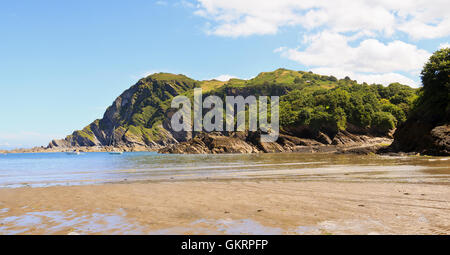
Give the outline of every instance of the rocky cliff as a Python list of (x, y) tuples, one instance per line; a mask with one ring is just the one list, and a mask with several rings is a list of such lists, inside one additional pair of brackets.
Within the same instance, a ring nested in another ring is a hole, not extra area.
[[(154, 74), (142, 79), (120, 95), (106, 111), (102, 119), (96, 120), (83, 129), (74, 132), (63, 140), (54, 140), (48, 145), (47, 150), (58, 151), (81, 149), (86, 151), (101, 150), (116, 147), (129, 151), (140, 150), (160, 150), (167, 153), (235, 153), (299, 151), (301, 146), (351, 146), (355, 144), (370, 144), (380, 137), (389, 137), (393, 129), (404, 121), (416, 94), (415, 90), (407, 86), (395, 83), (388, 86), (361, 84), (347, 77), (339, 80), (332, 76), (319, 75), (308, 72), (279, 69), (272, 72), (265, 72), (249, 80), (231, 79), (227, 83), (215, 80), (205, 81), (198, 81), (185, 76), (165, 73)], [(178, 95), (185, 95), (191, 98), (194, 87), (202, 87), (205, 96), (214, 95), (224, 98), (226, 96), (280, 96), (280, 121), (282, 134), (276, 143), (262, 144), (257, 141), (258, 133), (208, 133), (174, 132), (170, 125), (170, 118), (177, 109), (170, 109), (171, 99)]]
[(170, 102), (173, 97), (187, 92), (198, 86), (198, 82), (183, 75), (178, 75), (163, 73), (159, 73), (147, 77), (140, 80), (134, 85), (120, 95), (106, 111), (102, 119), (96, 120), (82, 130), (76, 131), (72, 134), (61, 140), (53, 140), (48, 146), (49, 149), (59, 149), (79, 147), (110, 146), (119, 147), (127, 150), (136, 149), (140, 150), (145, 149), (157, 149), (169, 144), (175, 143), (179, 141), (183, 141), (190, 138), (188, 133), (180, 132), (173, 132), (170, 126), (169, 118), (173, 111), (170, 108)]

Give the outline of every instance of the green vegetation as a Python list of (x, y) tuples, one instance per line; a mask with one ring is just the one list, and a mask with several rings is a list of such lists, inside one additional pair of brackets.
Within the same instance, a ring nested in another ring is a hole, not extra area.
[(149, 76), (140, 80), (133, 86), (116, 99), (112, 106), (108, 108), (103, 119), (97, 122), (92, 124), (81, 131), (77, 131), (79, 135), (84, 136), (94, 134), (90, 130), (91, 126), (95, 124), (108, 135), (113, 128), (123, 128), (127, 137), (134, 140), (141, 140), (147, 144), (164, 138), (161, 132), (160, 127), (163, 121), (167, 119), (166, 113), (170, 108), (171, 99), (175, 96), (191, 91), (195, 87), (200, 86), (200, 82), (196, 81), (185, 76), (165, 73), (157, 73)]
[(94, 122), (84, 128), (83, 130), (77, 131), (74, 132), (74, 135), (81, 137), (86, 141), (94, 141), (95, 139), (95, 135), (93, 131), (92, 132), (92, 127), (98, 125), (99, 121), (100, 120), (95, 120)]
[(391, 147), (394, 151), (413, 152), (417, 152), (423, 155), (429, 155), (446, 156), (450, 155), (450, 141), (448, 133), (448, 129), (450, 121), (450, 48), (445, 48), (437, 51), (432, 55), (424, 66), (421, 75), (423, 87), (418, 90), (418, 98), (414, 103), (410, 114), (404, 124), (397, 129), (394, 135), (394, 141)]
[(417, 96), (417, 91), (408, 86), (397, 83), (393, 83), (388, 86), (378, 85), (359, 84), (347, 77), (339, 80), (335, 77), (315, 74), (310, 72), (294, 71), (283, 69), (279, 69), (273, 72), (265, 72), (250, 80), (237, 82), (229, 82), (218, 88), (208, 93), (218, 95), (222, 97), (226, 95), (241, 95), (245, 96), (252, 95), (258, 96), (263, 95), (280, 96), (280, 122), (282, 128), (302, 125), (307, 126), (314, 131), (321, 131), (332, 134), (345, 129), (350, 125), (359, 129), (382, 134), (386, 134), (398, 125), (405, 121), (411, 107)]
[(411, 106), (417, 96), (415, 90), (409, 87), (395, 83), (385, 87), (381, 85), (376, 85), (358, 84), (354, 81), (344, 80), (338, 80), (332, 88), (325, 88), (322, 86), (310, 85), (295, 89), (281, 98), (281, 103), (280, 112), (282, 126), (303, 125), (308, 125), (319, 131), (319, 130), (334, 133), (340, 130), (345, 130), (349, 123), (360, 128), (368, 130), (373, 129), (378, 132), (385, 134), (399, 124), (405, 121)]
[[(295, 71), (284, 69), (278, 69), (273, 72), (263, 72), (251, 80), (232, 79), (227, 82), (223, 82), (215, 80), (203, 81), (197, 81), (185, 76), (165, 73), (154, 74), (139, 80), (136, 84), (124, 92), (107, 110), (103, 119), (94, 122), (82, 130), (76, 132), (69, 138), (78, 141), (90, 141), (82, 144), (92, 144), (96, 141), (109, 141), (108, 137), (96, 138), (96, 134), (103, 132), (107, 136), (111, 135), (113, 128), (120, 129), (129, 139), (143, 142), (147, 144), (164, 140), (168, 132), (162, 128), (175, 110), (170, 108), (171, 100), (174, 96), (183, 95), (193, 98), (193, 88), (199, 87), (203, 88), (204, 96), (217, 95), (221, 97), (241, 95), (245, 97), (250, 95), (257, 96), (280, 96), (280, 123), (282, 129), (300, 126), (305, 126), (314, 131), (321, 131), (332, 135), (339, 131), (351, 128), (376, 133), (385, 134), (406, 120), (410, 110), (417, 97), (417, 90), (395, 82), (389, 86), (360, 84), (347, 77), (339, 80), (335, 77), (315, 74), (311, 72)], [(443, 88), (429, 85), (420, 93), (428, 93), (427, 89), (435, 90)]]
[(435, 52), (430, 58), (422, 70), (421, 75), (423, 86), (419, 93), (419, 98), (414, 106), (413, 113), (414, 117), (419, 118), (433, 125), (448, 122), (450, 121), (450, 48), (445, 48)]
[(396, 119), (391, 113), (387, 112), (376, 112), (373, 117), (372, 120), (372, 127), (382, 133), (386, 133), (395, 128)]
[(212, 90), (216, 89), (224, 85), (227, 82), (215, 80), (205, 80), (207, 81), (202, 81), (200, 84), (203, 91), (204, 92), (208, 92)]

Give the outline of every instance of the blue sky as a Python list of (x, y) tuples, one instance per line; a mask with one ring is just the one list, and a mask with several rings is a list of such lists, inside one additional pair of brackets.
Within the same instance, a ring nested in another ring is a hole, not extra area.
[[(399, 80), (413, 86), (420, 86), (418, 72), (430, 53), (449, 44), (449, 19), (445, 12), (445, 1), (437, 1), (437, 7), (430, 9), (420, 9), (427, 5), (412, 2), (408, 5), (392, 6), (380, 0), (379, 6), (359, 5), (331, 9), (328, 3), (284, 0), (280, 1), (191, 0), (157, 1), (0, 1), (0, 8), (0, 148), (9, 148), (47, 145), (52, 138), (61, 138), (99, 118), (118, 95), (145, 75), (158, 71), (182, 73), (196, 79), (210, 79), (223, 75), (249, 79), (263, 71), (270, 71), (280, 67), (341, 76), (349, 75), (360, 81), (387, 83)], [(360, 16), (369, 9), (374, 16), (366, 19)]]

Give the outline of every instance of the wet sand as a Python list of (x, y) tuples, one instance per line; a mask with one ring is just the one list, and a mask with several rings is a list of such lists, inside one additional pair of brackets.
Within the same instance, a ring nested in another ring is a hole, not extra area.
[(197, 181), (125, 183), (77, 186), (57, 186), (41, 188), (28, 188), (0, 189), (0, 234), (450, 234), (450, 186), (446, 184), (389, 183), (377, 182), (301, 181), (279, 181), (212, 180), (208, 181)]

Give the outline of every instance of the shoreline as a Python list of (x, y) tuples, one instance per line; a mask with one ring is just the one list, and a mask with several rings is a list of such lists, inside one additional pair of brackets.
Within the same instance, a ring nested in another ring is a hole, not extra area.
[(195, 150), (191, 151), (181, 151), (171, 150), (176, 144), (171, 144), (164, 147), (156, 147), (136, 146), (132, 147), (120, 146), (83, 146), (79, 147), (55, 148), (36, 147), (32, 148), (24, 149), (0, 150), (0, 155), (15, 154), (51, 153), (64, 153), (76, 151), (81, 153), (100, 152), (110, 152), (119, 150), (125, 152), (156, 152), (162, 154), (203, 154), (207, 155), (222, 154), (257, 154), (280, 153), (324, 153), (366, 155), (373, 154), (391, 156), (443, 156), (441, 155), (433, 155), (423, 154), (414, 151), (410, 152), (396, 151), (391, 150), (393, 139), (385, 138), (380, 138), (361, 143), (354, 143), (335, 145), (331, 144), (309, 145), (294, 146), (288, 150), (282, 151), (273, 150), (263, 151), (265, 150), (247, 152), (243, 151), (232, 151), (228, 152), (224, 151), (219, 152), (213, 151), (199, 151)]
[[(244, 152), (216, 153), (168, 153), (164, 152), (161, 154), (235, 154), (251, 154), (260, 153), (264, 154), (269, 153), (342, 153), (365, 154), (372, 153), (382, 148), (386, 148), (390, 145), (383, 140), (382, 142), (371, 142), (363, 144), (337, 145), (318, 145), (296, 146), (294, 150), (288, 151), (275, 151), (265, 152), (261, 151), (248, 153)], [(116, 150), (121, 150), (125, 152), (159, 152), (161, 149), (138, 147), (140, 148), (132, 148), (105, 146), (94, 146), (92, 147), (80, 147), (62, 148), (58, 149), (54, 148), (43, 148), (39, 147), (26, 149), (0, 150), (0, 155), (10, 154), (41, 153), (63, 153), (76, 151), (81, 152), (110, 152)], [(414, 153), (404, 153), (400, 152), (399, 154), (416, 154)]]
[(438, 184), (367, 182), (316, 181), (268, 180), (186, 180), (178, 181), (114, 183), (77, 186), (58, 186), (39, 188), (14, 188), (0, 189), (0, 234), (74, 234), (241, 234), (406, 234), (450, 234), (450, 196), (448, 185)]
[(0, 153), (37, 153), (70, 152), (76, 151), (83, 152), (109, 152), (117, 150), (128, 152), (158, 152), (164, 154), (244, 154), (267, 153), (300, 152), (310, 152), (314, 153), (318, 152), (366, 154), (375, 152), (381, 148), (389, 146), (394, 140), (387, 136), (357, 135), (346, 131), (342, 131), (337, 134), (332, 141), (329, 137), (322, 133), (321, 138), (312, 139), (299, 137), (286, 134), (280, 134), (279, 138), (276, 142), (268, 143), (261, 142), (258, 134), (252, 134), (244, 132), (237, 132), (226, 135), (217, 132), (201, 133), (193, 138), (184, 142), (172, 143), (164, 145), (154, 144), (152, 146), (133, 143), (123, 144), (112, 146), (106, 146), (102, 145), (90, 146), (58, 146), (36, 147), (24, 149), (0, 150)]
[(83, 152), (110, 152), (116, 150), (122, 150), (126, 152), (157, 152), (159, 149), (145, 147), (139, 148), (134, 147), (132, 148), (117, 147), (109, 146), (90, 146), (92, 147), (85, 146), (78, 147), (62, 148), (58, 149), (54, 148), (36, 147), (32, 148), (23, 148), (8, 150), (0, 150), (0, 154), (18, 154), (23, 153), (21, 154), (32, 153), (63, 153), (76, 151)]
[(360, 155), (341, 153), (291, 153), (219, 154), (212, 155), (208, 154), (183, 155), (148, 153), (125, 153), (119, 156), (106, 153), (82, 153), (78, 156), (61, 154), (43, 154), (33, 155), (29, 154), (4, 156), (0, 155), (0, 167), (3, 171), (0, 187), (9, 188), (63, 186), (114, 183), (130, 183), (136, 181), (143, 183), (150, 181), (158, 182), (167, 181), (205, 181), (254, 180), (263, 181), (267, 180), (326, 181), (400, 182), (431, 183), (450, 183), (449, 157), (433, 157), (409, 155), (396, 156), (392, 155)]
[[(125, 149), (125, 151), (123, 147), (75, 147), (71, 148), (56, 149), (38, 148), (22, 149), (4, 150), (0, 150), (0, 154), (15, 154), (38, 153), (63, 153), (76, 151), (83, 152), (110, 152), (114, 150), (122, 150), (125, 152), (158, 152), (160, 149), (138, 149), (140, 150), (132, 149)], [(299, 146), (297, 151), (266, 152), (240, 153), (218, 153), (221, 154), (244, 154), (267, 153), (305, 153), (312, 152), (310, 153), (321, 152), (336, 152), (340, 150), (350, 149), (365, 148), (379, 145), (388, 146), (384, 144), (366, 144), (368, 145), (352, 146), (324, 145), (306, 146)], [(201, 153), (204, 154), (216, 154), (214, 153)], [(171, 153), (163, 153), (166, 154), (171, 154)], [(172, 153), (175, 154), (179, 153)]]
[[(160, 153), (159, 149), (139, 150), (123, 150), (123, 152), (153, 152), (168, 155), (172, 154), (175, 155), (196, 155), (200, 154), (205, 155), (218, 155), (249, 154), (247, 155), (256, 154), (316, 154), (342, 154), (365, 155), (375, 154), (382, 156), (405, 156), (436, 157), (448, 157), (446, 156), (422, 154), (419, 152), (393, 152), (388, 150), (390, 145), (388, 145), (384, 144), (373, 144), (357, 146), (338, 146), (332, 145), (310, 146), (303, 146), (299, 147), (294, 151), (268, 152), (237, 153), (191, 153)], [(49, 153), (64, 153), (73, 152), (74, 148), (69, 149), (53, 150), (44, 149), (44, 150), (25, 149), (13, 150), (0, 150), (0, 155), (17, 154), (26, 154)], [(85, 149), (75, 148), (75, 151), (82, 153), (106, 153), (122, 148), (116, 147), (112, 149), (108, 148), (96, 149)]]

